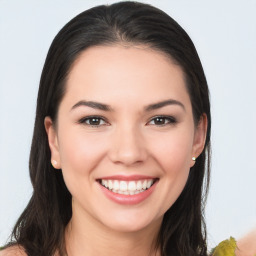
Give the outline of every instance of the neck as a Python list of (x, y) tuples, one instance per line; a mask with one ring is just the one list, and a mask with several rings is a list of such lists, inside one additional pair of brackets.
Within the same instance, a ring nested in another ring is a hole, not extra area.
[(156, 250), (156, 242), (162, 220), (158, 220), (143, 229), (131, 232), (128, 232), (113, 230), (105, 226), (90, 216), (87, 215), (82, 218), (75, 212), (73, 212), (73, 216), (66, 229), (65, 239), (66, 241), (66, 248), (68, 256), (94, 256), (98, 255), (105, 256), (126, 256), (130, 255), (151, 256), (160, 256), (160, 250)]

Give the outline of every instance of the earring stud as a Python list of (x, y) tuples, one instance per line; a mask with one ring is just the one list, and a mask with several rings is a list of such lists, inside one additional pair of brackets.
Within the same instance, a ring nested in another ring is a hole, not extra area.
[(52, 165), (55, 169), (56, 168), (57, 162), (56, 160), (52, 160)]
[(195, 161), (196, 161), (196, 157), (192, 157), (192, 160)]

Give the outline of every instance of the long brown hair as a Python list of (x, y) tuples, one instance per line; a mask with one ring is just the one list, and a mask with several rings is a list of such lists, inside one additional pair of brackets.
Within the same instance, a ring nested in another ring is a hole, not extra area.
[(36, 116), (29, 165), (31, 181), (33, 186), (33, 194), (27, 206), (15, 225), (9, 245), (16, 244), (22, 245), (29, 256), (51, 256), (57, 251), (61, 255), (65, 255), (64, 229), (72, 217), (71, 195), (67, 189), (61, 172), (56, 170), (51, 166), (50, 159), (51, 155), (44, 126), (44, 117), (49, 116), (56, 121), (58, 107), (65, 92), (66, 79), (73, 63), (82, 52), (89, 47), (99, 45), (109, 45), (121, 42), (136, 44), (144, 44), (164, 53), (177, 63), (183, 70), (192, 105), (196, 125), (204, 112), (207, 116), (208, 122), (207, 136), (204, 150), (197, 160), (195, 165), (191, 169), (187, 183), (183, 191), (177, 200), (165, 214), (159, 235), (157, 246), (161, 248), (162, 255), (183, 255), (203, 256), (207, 255), (205, 222), (203, 216), (205, 201), (209, 185), (210, 159), (210, 139), (211, 119), (208, 86), (201, 63), (195, 48), (190, 38), (180, 25), (164, 12), (152, 6), (136, 2), (122, 2), (106, 6), (98, 6), (81, 13), (64, 26), (54, 39), (48, 53), (41, 76), (37, 102)]

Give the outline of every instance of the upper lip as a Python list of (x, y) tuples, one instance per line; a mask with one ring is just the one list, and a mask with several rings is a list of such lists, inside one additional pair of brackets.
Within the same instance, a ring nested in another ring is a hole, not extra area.
[(152, 179), (156, 179), (158, 178), (153, 176), (139, 175), (115, 175), (111, 176), (106, 176), (98, 178), (97, 180), (114, 180), (131, 181), (141, 180)]

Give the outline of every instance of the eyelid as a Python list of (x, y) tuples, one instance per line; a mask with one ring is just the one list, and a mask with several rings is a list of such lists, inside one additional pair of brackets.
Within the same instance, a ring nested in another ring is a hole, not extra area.
[[(153, 117), (147, 122), (146, 126), (147, 125), (151, 125), (160, 126), (173, 125), (177, 123), (177, 119), (175, 117), (167, 115), (157, 115)], [(160, 124), (156, 125), (158, 124), (150, 124), (150, 122), (154, 121), (156, 118), (169, 119), (169, 122), (168, 123)]]
[[(95, 127), (97, 128), (102, 126), (109, 125), (108, 121), (103, 116), (95, 115), (89, 115), (91, 116), (86, 116), (82, 118), (79, 119), (77, 123), (86, 125), (87, 126), (91, 127)], [(91, 125), (86, 123), (87, 120), (91, 120), (89, 119), (100, 119), (104, 121), (106, 123), (102, 124), (96, 125)]]
[[(98, 128), (102, 126), (110, 125), (108, 121), (107, 121), (105, 117), (97, 115), (89, 115), (91, 116), (87, 116), (80, 118), (77, 122), (78, 124), (82, 124), (90, 127), (94, 127)], [(150, 118), (150, 119), (146, 124), (146, 125), (163, 126), (169, 125), (173, 125), (177, 123), (177, 119), (175, 117), (167, 115), (157, 115)], [(99, 119), (105, 123), (103, 124), (97, 124), (95, 125), (86, 123), (86, 121), (90, 120), (91, 119)], [(149, 124), (153, 121), (157, 119), (158, 118), (168, 120), (168, 122), (163, 124)]]

